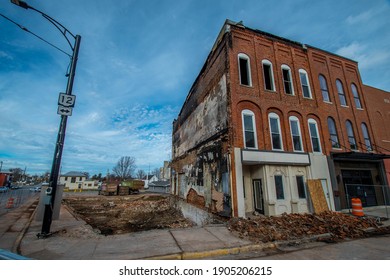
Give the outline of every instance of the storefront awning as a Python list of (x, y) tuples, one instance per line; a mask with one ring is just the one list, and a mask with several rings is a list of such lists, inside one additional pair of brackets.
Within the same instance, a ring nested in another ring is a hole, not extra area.
[(361, 160), (368, 161), (379, 161), (385, 159), (389, 159), (390, 157), (390, 153), (389, 155), (385, 154), (368, 153), (354, 152), (345, 152), (341, 153), (332, 153), (331, 155), (334, 160), (340, 160), (359, 161), (363, 161)]

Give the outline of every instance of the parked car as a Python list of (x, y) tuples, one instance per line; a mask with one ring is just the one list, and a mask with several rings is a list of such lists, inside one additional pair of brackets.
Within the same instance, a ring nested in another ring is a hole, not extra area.
[(0, 187), (0, 193), (4, 193), (8, 191), (8, 188), (4, 186), (2, 187)]
[(41, 186), (36, 186), (38, 187), (30, 188), (30, 191), (39, 192), (41, 191)]
[(11, 189), (20, 189), (21, 187), (17, 185), (13, 185), (12, 187), (11, 185)]

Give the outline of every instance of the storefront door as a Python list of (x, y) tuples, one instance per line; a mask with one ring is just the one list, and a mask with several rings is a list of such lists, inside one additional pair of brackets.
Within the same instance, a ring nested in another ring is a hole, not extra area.
[(348, 194), (349, 199), (356, 197), (360, 199), (363, 207), (376, 206), (377, 202), (375, 193), (375, 189), (373, 185), (372, 176), (370, 170), (342, 170), (342, 175), (346, 194)]

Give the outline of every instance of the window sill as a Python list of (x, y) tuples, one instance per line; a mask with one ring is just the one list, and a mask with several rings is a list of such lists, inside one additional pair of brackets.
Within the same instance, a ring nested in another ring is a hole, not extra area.
[(345, 105), (341, 105), (341, 107), (345, 108), (349, 108), (349, 106)]
[(239, 84), (240, 86), (248, 88), (253, 88), (253, 85), (251, 85)]
[(304, 99), (309, 100), (315, 100), (311, 97), (307, 97), (303, 96)]
[(249, 150), (258, 150), (258, 148), (256, 147), (244, 147), (244, 149)]
[(333, 103), (329, 101), (323, 101), (323, 103), (333, 105)]
[(364, 111), (364, 109), (362, 108), (355, 108), (360, 111)]

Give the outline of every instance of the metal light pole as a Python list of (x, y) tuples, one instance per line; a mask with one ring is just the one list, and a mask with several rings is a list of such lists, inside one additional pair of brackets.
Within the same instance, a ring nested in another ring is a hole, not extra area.
[[(54, 206), (61, 161), (66, 129), (67, 119), (71, 114), (72, 108), (62, 107), (62, 110), (59, 106), (58, 112), (61, 116), (61, 119), (58, 132), (54, 155), (52, 165), (49, 182), (48, 193), (51, 189), (51, 197), (49, 203), (45, 205), (44, 214), (41, 232), (37, 237), (46, 237), (50, 235), (50, 229), (52, 221), (53, 209)], [(12, 3), (23, 8), (33, 10), (39, 13), (59, 30), (65, 38), (73, 51), (71, 58), (70, 70), (68, 76), (67, 86), (65, 95), (68, 95), (74, 98), (72, 92), (80, 44), (81, 39), (81, 35), (73, 35), (70, 31), (57, 21), (43, 12), (32, 7), (23, 1), (11, 0)], [(67, 35), (70, 35), (74, 40), (74, 45), (72, 45)], [(69, 107), (73, 107), (74, 103), (74, 99), (71, 98), (72, 102)]]

